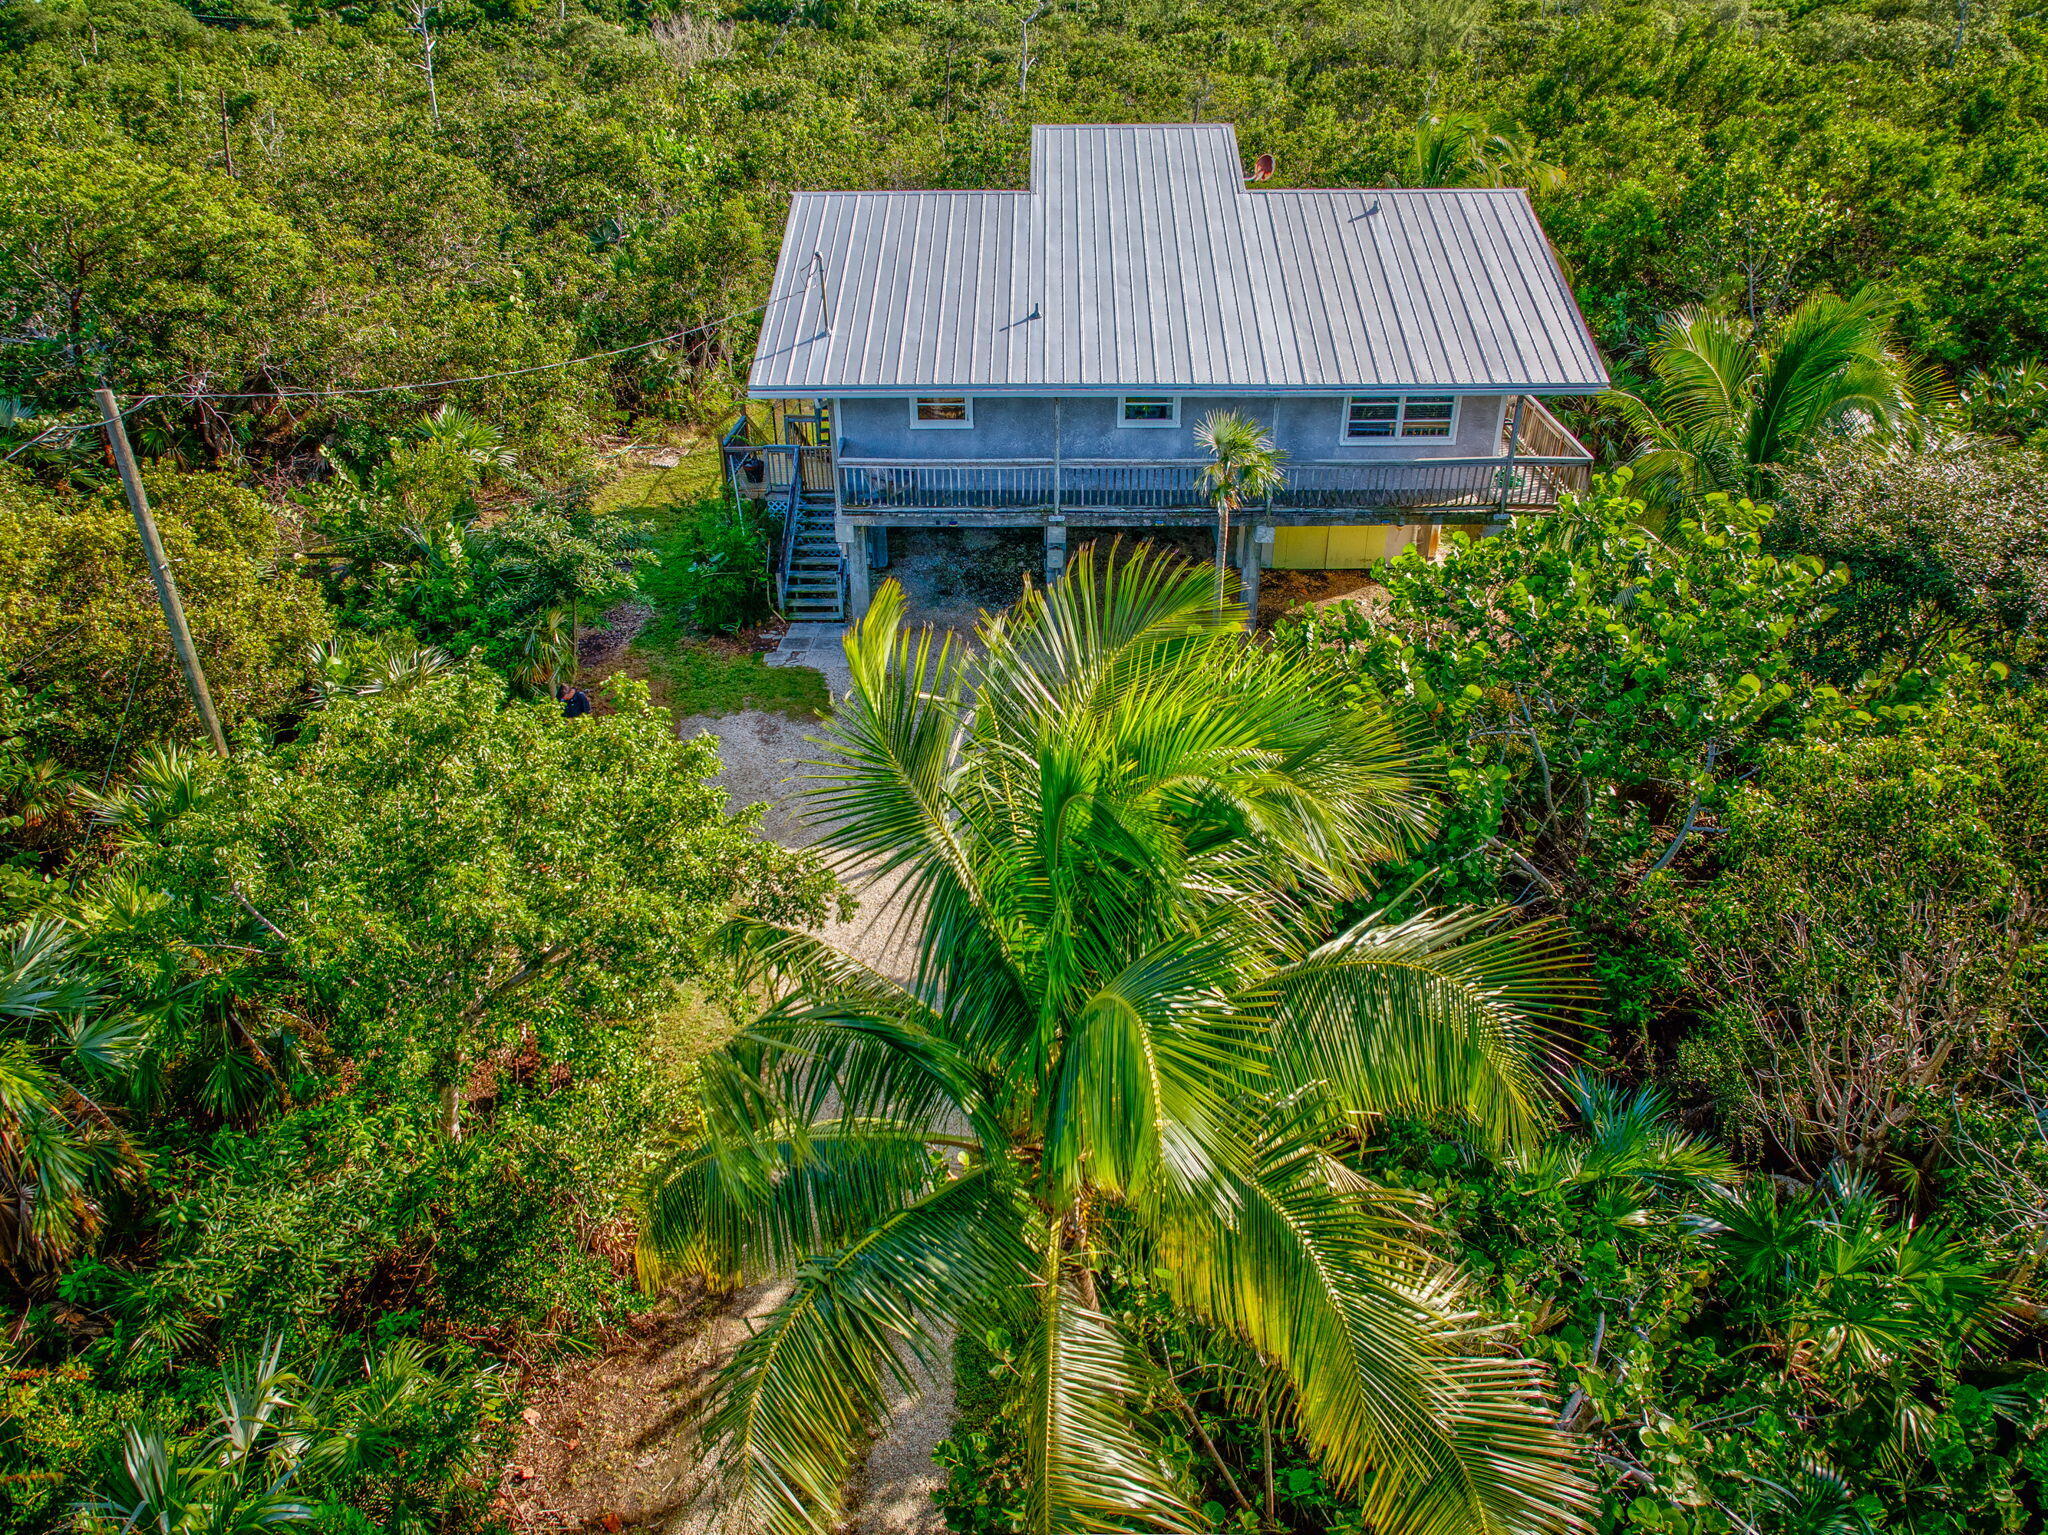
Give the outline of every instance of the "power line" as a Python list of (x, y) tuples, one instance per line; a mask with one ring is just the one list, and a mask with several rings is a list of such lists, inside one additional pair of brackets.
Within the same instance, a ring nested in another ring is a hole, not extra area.
[[(60, 424), (49, 428), (0, 458), (0, 462), (10, 461), (40, 443), (60, 434), (103, 429), (105, 424), (103, 420), (96, 419), (91, 421)], [(123, 419), (149, 402), (152, 396), (146, 396), (119, 411)]]
[[(142, 396), (120, 411), (122, 418), (149, 404), (161, 401), (195, 402), (201, 400), (270, 400), (356, 397), (452, 387), (540, 373), (626, 355), (669, 344), (762, 313), (775, 305), (805, 296), (800, 291), (690, 327), (634, 344), (564, 360), (497, 372), (435, 380), (348, 388), (290, 388), (266, 391), (226, 392), (201, 390), (161, 392)], [(44, 441), (61, 434), (104, 429), (100, 419), (54, 425), (0, 458), (0, 462), (9, 461)]]

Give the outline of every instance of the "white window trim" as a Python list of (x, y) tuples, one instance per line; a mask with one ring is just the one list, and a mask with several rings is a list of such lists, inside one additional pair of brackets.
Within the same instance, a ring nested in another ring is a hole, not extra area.
[[(923, 430), (970, 429), (974, 426), (974, 401), (972, 397), (943, 396), (910, 397), (908, 404), (910, 428)], [(920, 419), (918, 412), (920, 404), (928, 402), (960, 400), (966, 407), (966, 419), (959, 421), (929, 421)]]
[[(1180, 425), (1180, 414), (1181, 400), (1176, 396), (1119, 396), (1118, 407), (1118, 423), (1121, 427), (1141, 429), (1176, 428)], [(1126, 415), (1128, 404), (1134, 400), (1149, 402), (1166, 401), (1171, 405), (1171, 416), (1164, 420), (1130, 420)]]
[[(1440, 393), (1420, 392), (1412, 395), (1389, 393), (1383, 394), (1345, 396), (1340, 415), (1339, 444), (1345, 446), (1378, 446), (1406, 442), (1455, 442), (1459, 434), (1464, 396), (1451, 394), (1452, 413), (1447, 434), (1442, 436), (1404, 435), (1408, 400), (1413, 399), (1441, 399), (1447, 397)], [(1350, 412), (1354, 403), (1367, 400), (1382, 401), (1396, 399), (1398, 405), (1393, 434), (1383, 437), (1355, 437), (1350, 434)]]

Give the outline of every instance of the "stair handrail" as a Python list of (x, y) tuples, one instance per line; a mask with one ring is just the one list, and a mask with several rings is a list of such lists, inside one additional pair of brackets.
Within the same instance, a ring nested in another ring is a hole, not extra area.
[(793, 478), (788, 492), (782, 502), (783, 518), (776, 573), (776, 605), (778, 612), (786, 612), (788, 604), (788, 589), (800, 519), (801, 475)]

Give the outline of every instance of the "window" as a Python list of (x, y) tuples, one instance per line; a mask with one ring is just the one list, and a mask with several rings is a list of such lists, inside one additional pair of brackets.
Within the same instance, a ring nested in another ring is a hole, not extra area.
[(1122, 397), (1120, 419), (1122, 426), (1135, 427), (1173, 427), (1178, 425), (1179, 400), (1174, 397), (1148, 396)]
[(1343, 440), (1360, 441), (1394, 438), (1451, 438), (1455, 432), (1457, 397), (1446, 395), (1407, 396), (1383, 395), (1353, 397), (1349, 399)]
[(964, 397), (917, 397), (912, 400), (911, 425), (915, 428), (971, 428), (973, 424), (972, 400)]

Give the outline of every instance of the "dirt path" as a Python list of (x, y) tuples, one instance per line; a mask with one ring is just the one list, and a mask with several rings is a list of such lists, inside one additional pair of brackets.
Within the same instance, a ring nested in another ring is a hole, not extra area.
[[(533, 1393), (501, 1502), (517, 1528), (539, 1532), (636, 1531), (651, 1535), (721, 1535), (716, 1488), (689, 1419), (717, 1367), (787, 1289), (763, 1285), (718, 1304), (673, 1300), (643, 1317), (636, 1329), (599, 1359), (568, 1366)], [(921, 1397), (902, 1403), (856, 1477), (857, 1494), (844, 1528), (848, 1535), (943, 1535), (945, 1525), (930, 1501), (939, 1481), (930, 1453), (952, 1422), (952, 1384), (945, 1368), (921, 1382)], [(764, 803), (763, 834), (788, 846), (807, 845), (819, 835), (802, 817), (795, 798), (804, 785), (798, 762), (814, 754), (818, 725), (763, 711), (682, 720), (679, 734), (716, 736), (724, 769), (717, 782), (737, 804)], [(901, 975), (904, 961), (891, 891), (852, 881), (861, 906), (852, 919), (828, 927), (827, 936), (872, 966)], [(831, 636), (797, 638), (786, 659), (822, 669), (835, 698), (850, 685), (845, 663)]]

